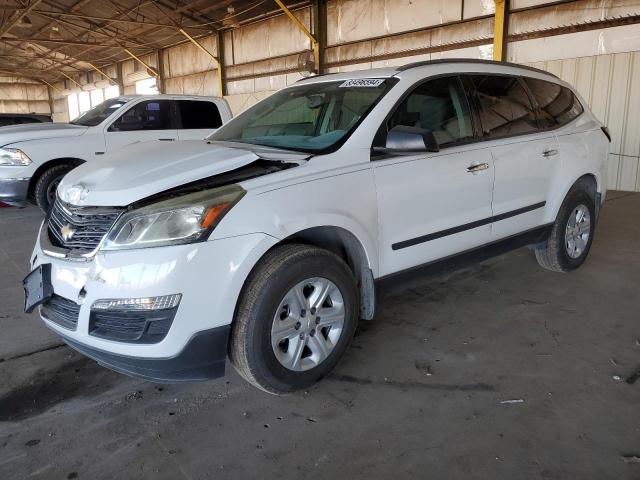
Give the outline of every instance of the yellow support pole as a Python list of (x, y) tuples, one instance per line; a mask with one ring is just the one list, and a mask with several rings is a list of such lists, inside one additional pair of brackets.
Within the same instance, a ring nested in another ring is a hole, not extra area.
[(96, 71), (106, 78), (111, 82), (114, 84), (117, 84), (117, 81), (108, 75), (102, 70), (93, 64), (89, 62), (87, 63)]
[(506, 58), (506, 41), (507, 31), (507, 16), (508, 0), (495, 0), (494, 32), (493, 39), (493, 59), (497, 61), (504, 61)]
[(80, 88), (82, 88), (82, 85), (76, 81), (70, 76), (65, 73), (64, 71), (60, 71), (61, 74), (70, 80), (76, 85)]
[(130, 57), (137, 61), (141, 64), (148, 70), (157, 78), (159, 78), (159, 75), (157, 71), (141, 59), (128, 49), (127, 48), (123, 48), (123, 49), (126, 53), (130, 55)]
[(61, 94), (62, 94), (62, 91), (60, 90), (52, 84), (43, 79), (39, 79), (39, 81), (45, 84), (57, 92)]
[(320, 61), (320, 55), (319, 42), (311, 33), (298, 19), (284, 4), (281, 0), (274, 0), (280, 8), (309, 39), (311, 42), (314, 54), (314, 66), (317, 73), (319, 73)]
[(198, 48), (203, 52), (209, 56), (216, 62), (217, 66), (218, 90), (219, 96), (223, 97), (224, 93), (223, 82), (223, 78), (222, 65), (220, 59), (207, 50), (205, 47), (190, 35), (183, 29), (179, 27), (179, 32), (184, 36)]

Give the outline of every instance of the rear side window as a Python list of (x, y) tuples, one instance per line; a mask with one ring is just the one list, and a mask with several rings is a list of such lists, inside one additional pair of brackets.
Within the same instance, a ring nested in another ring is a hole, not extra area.
[(461, 87), (458, 77), (446, 77), (429, 81), (417, 87), (400, 105), (388, 121), (387, 126), (388, 131), (397, 126), (408, 126), (421, 128), (431, 131), (441, 147), (474, 138), (470, 112), (466, 96)]
[(538, 127), (536, 115), (528, 95), (518, 77), (495, 75), (472, 75), (471, 78), (479, 105), (483, 133), (485, 137), (496, 138), (530, 133), (538, 131)]
[(13, 125), (15, 124), (15, 120), (14, 117), (0, 117), (0, 127), (3, 126)]
[(210, 130), (219, 128), (222, 124), (222, 119), (218, 107), (214, 102), (202, 101), (181, 100), (177, 102), (179, 107), (182, 124), (182, 129), (208, 129)]
[(539, 114), (542, 128), (552, 128), (564, 125), (576, 118), (583, 113), (584, 109), (577, 98), (570, 89), (554, 83), (536, 79), (528, 78), (524, 78), (539, 107)]

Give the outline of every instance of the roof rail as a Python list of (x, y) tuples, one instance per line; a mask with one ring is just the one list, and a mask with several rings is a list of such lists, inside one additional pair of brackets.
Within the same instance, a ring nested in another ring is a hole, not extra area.
[(509, 62), (479, 59), (467, 58), (455, 59), (442, 59), (422, 61), (406, 64), (397, 68), (397, 71), (403, 71), (414, 68), (431, 65), (464, 63), (469, 64), (484, 64), (505, 66), (518, 68), (549, 75), (553, 77), (558, 78), (557, 76), (549, 72), (529, 66)]

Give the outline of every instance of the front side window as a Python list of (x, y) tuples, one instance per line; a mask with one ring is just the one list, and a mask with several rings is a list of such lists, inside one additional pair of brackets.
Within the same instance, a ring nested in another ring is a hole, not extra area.
[(570, 89), (554, 83), (531, 78), (524, 78), (538, 105), (540, 118), (542, 123), (542, 128), (552, 128), (565, 125), (584, 112), (583, 108), (579, 101)]
[(473, 139), (473, 132), (470, 109), (466, 97), (459, 81), (458, 77), (446, 77), (429, 81), (417, 87), (400, 105), (387, 122), (387, 132), (397, 126), (405, 126), (416, 127), (431, 131), (441, 147)]
[(207, 101), (183, 100), (179, 100), (178, 103), (181, 119), (181, 128), (186, 129), (207, 129), (211, 130), (219, 128), (222, 124), (221, 116), (217, 106), (215, 103)]
[(390, 87), (389, 80), (375, 79), (360, 79), (343, 81), (321, 82), (291, 87), (276, 93), (239, 115), (210, 136), (210, 140), (245, 143), (315, 153), (329, 150), (340, 144), (353, 131)]
[(529, 97), (518, 77), (495, 75), (470, 75), (474, 86), (480, 109), (482, 128), (485, 137), (496, 138), (529, 133), (538, 131), (537, 119)]
[[(112, 99), (104, 102), (98, 105), (94, 108), (88, 111), (69, 123), (76, 125), (89, 126), (95, 126), (100, 124), (117, 110), (126, 104), (126, 100)], [(69, 105), (72, 105), (71, 96), (69, 96)], [(76, 112), (70, 109), (70, 116)]]
[(172, 129), (171, 114), (171, 107), (172, 101), (168, 100), (149, 100), (138, 103), (128, 110), (110, 126), (109, 131), (129, 131), (152, 130), (163, 130)]

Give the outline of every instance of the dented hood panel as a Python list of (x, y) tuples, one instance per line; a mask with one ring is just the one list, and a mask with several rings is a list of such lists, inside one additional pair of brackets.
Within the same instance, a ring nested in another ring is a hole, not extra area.
[(172, 142), (160, 141), (140, 143), (121, 149), (98, 160), (86, 163), (75, 169), (65, 176), (58, 189), (58, 194), (65, 202), (81, 206), (125, 206), (150, 196), (181, 185), (236, 169), (258, 160), (259, 156), (251, 151), (239, 148), (229, 148), (199, 140)]

